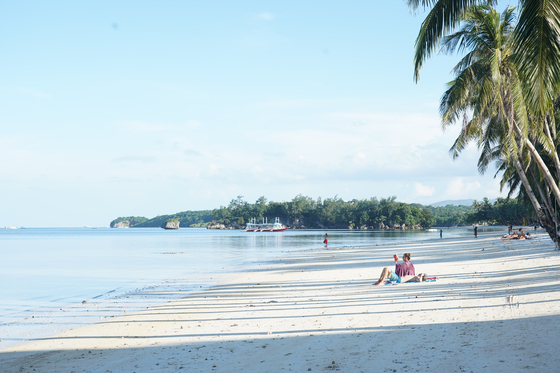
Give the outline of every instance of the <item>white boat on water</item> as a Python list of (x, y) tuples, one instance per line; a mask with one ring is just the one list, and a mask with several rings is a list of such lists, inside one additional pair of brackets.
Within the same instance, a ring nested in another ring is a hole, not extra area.
[(17, 227), (9, 226), (5, 227), (3, 228), (5, 229), (17, 229)]
[(265, 219), (263, 219), (262, 223), (257, 223), (255, 218), (251, 219), (251, 223), (247, 223), (246, 227), (242, 232), (272, 232), (285, 231), (289, 228), (280, 223), (279, 217), (276, 217), (274, 223), (270, 223)]

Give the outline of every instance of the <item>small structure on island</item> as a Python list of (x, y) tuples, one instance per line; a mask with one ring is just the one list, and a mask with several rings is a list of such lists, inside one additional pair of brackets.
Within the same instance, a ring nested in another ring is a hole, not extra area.
[(174, 218), (176, 219), (170, 219), (166, 221), (162, 224), (161, 228), (166, 229), (179, 229), (180, 222), (178, 218)]
[(274, 223), (268, 223), (267, 218), (263, 218), (262, 223), (257, 223), (255, 218), (252, 218), (250, 223), (247, 223), (246, 227), (242, 232), (276, 232), (288, 230), (289, 228), (280, 223), (280, 219), (276, 216)]

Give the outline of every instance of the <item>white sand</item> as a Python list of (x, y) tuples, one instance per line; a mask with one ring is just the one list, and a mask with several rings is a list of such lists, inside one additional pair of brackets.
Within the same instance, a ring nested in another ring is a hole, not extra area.
[[(227, 284), (137, 313), (74, 329), (43, 339), (12, 346), (0, 352), (0, 372), (148, 372), (152, 371), (187, 372), (277, 372), (281, 371), (406, 372), (560, 372), (560, 254), (542, 233), (542, 240), (502, 242), (496, 235), (475, 238), (450, 239), (403, 245), (350, 249), (307, 251), (293, 259), (274, 262), (259, 271), (240, 274)], [(384, 266), (392, 267), (392, 255), (410, 252), (417, 271), (440, 277), (437, 282), (372, 286)]]

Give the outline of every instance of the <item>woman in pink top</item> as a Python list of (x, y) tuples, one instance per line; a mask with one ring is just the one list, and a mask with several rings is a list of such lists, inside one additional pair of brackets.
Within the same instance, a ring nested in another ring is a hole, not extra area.
[(398, 263), (399, 258), (395, 253), (394, 258), (396, 267), (394, 272), (390, 271), (387, 267), (384, 268), (378, 281), (373, 285), (381, 285), (385, 279), (389, 279), (392, 282), (398, 283), (405, 282), (414, 282), (425, 281), (425, 274), (422, 274), (416, 277), (415, 272), (414, 265), (410, 262), (411, 254), (406, 252), (403, 256), (403, 263)]
[(397, 255), (395, 255), (395, 272), (399, 277), (406, 276), (415, 276), (415, 269), (413, 265), (410, 261), (411, 257), (411, 253), (405, 253), (403, 256), (403, 261), (402, 263), (398, 263), (398, 259), (399, 259)]

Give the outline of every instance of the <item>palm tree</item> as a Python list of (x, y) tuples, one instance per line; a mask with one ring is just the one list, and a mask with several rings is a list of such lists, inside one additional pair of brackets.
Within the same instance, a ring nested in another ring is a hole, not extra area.
[[(521, 70), (526, 74), (525, 89), (530, 92), (529, 105), (542, 114), (548, 113), (554, 101), (558, 95), (558, 89), (560, 81), (560, 62), (558, 58), (560, 51), (560, 0), (519, 0), (520, 8), (519, 20), (515, 29), (514, 38), (515, 51)], [(443, 36), (458, 27), (465, 14), (474, 6), (481, 5), (491, 6), (496, 4), (497, 0), (407, 0), (409, 7), (415, 11), (421, 6), (430, 10), (423, 23), (416, 41), (416, 49), (414, 61), (415, 69), (414, 73), (415, 79), (419, 80), (419, 72), (424, 62), (436, 51)]]
[(555, 227), (533, 191), (533, 186), (525, 171), (525, 159), (529, 159), (527, 149), (533, 154), (537, 149), (528, 139), (528, 132), (535, 133), (528, 118), (527, 111), (520, 78), (517, 72), (513, 53), (514, 7), (509, 7), (501, 14), (489, 6), (473, 6), (463, 14), (463, 27), (458, 31), (443, 38), (441, 52), (452, 53), (456, 51), (468, 51), (454, 68), (456, 79), (449, 83), (449, 87), (442, 97), (440, 111), (444, 128), (463, 118), (463, 129), (450, 150), (456, 158), (469, 142), (476, 141), (481, 151), (478, 166), (481, 173), (486, 170), (490, 162), (499, 161), (509, 166), (509, 177), (513, 168), (521, 181), (525, 193), (552, 239), (557, 243), (558, 237)]
[[(560, 21), (560, 0), (519, 0), (520, 10), (519, 20), (513, 32), (512, 52), (518, 71), (522, 72), (520, 81), (527, 106), (537, 130), (543, 132), (535, 136), (544, 144), (544, 149), (553, 160), (558, 180), (554, 181), (552, 175), (547, 169), (531, 143), (526, 143), (543, 172), (546, 181), (560, 204), (560, 190), (557, 185), (560, 178), (560, 160), (556, 151), (555, 140), (553, 105), (560, 92)], [(410, 8), (416, 11), (420, 6), (431, 9), (422, 25), (416, 41), (416, 48), (414, 60), (414, 77), (418, 82), (420, 70), (423, 64), (437, 49), (443, 37), (448, 33), (459, 26), (466, 13), (474, 6), (485, 4), (489, 6), (496, 4), (497, 0), (407, 0)]]
[[(521, 179), (525, 194), (531, 201), (541, 221), (550, 223), (553, 209), (560, 205), (560, 190), (557, 185), (560, 178), (560, 161), (557, 150), (556, 116), (560, 105), (555, 105), (555, 100), (560, 94), (560, 0), (520, 0), (521, 12), (517, 24), (513, 26), (512, 19), (502, 24), (506, 31), (497, 28), (495, 15), (484, 20), (475, 27), (485, 31), (476, 36), (476, 30), (467, 27), (475, 9), (488, 9), (495, 4), (496, 0), (408, 0), (409, 5), (414, 11), (421, 6), (431, 9), (422, 25), (416, 42), (415, 65), (415, 80), (419, 79), (419, 72), (425, 60), (443, 43), (442, 51), (471, 50), (455, 68), (457, 76), (444, 97), (457, 108), (463, 107), (473, 111), (473, 119), (467, 131), (465, 118), (463, 135), (458, 138), (452, 149), (455, 157), (469, 140), (478, 139), (481, 150), (481, 161), (495, 148), (496, 141), (502, 142), (500, 151)], [(449, 110), (446, 115), (442, 100), (442, 114), (444, 126), (459, 119), (459, 114), (466, 115), (466, 111)], [(537, 187), (541, 200), (547, 207), (545, 215), (538, 205), (538, 200), (531, 191), (531, 183)], [(486, 131), (484, 126), (492, 117), (494, 122), (507, 127)], [(556, 242), (558, 217), (554, 213), (555, 229), (546, 228)], [(539, 175), (527, 175), (524, 171), (536, 163)], [(460, 32), (446, 36), (464, 21), (465, 25)], [(479, 170), (486, 166), (483, 160), (479, 165)], [(472, 94), (474, 86), (480, 96)], [(549, 169), (555, 169), (556, 180)], [(539, 183), (534, 182), (538, 176)], [(500, 133), (506, 129), (508, 133)]]

